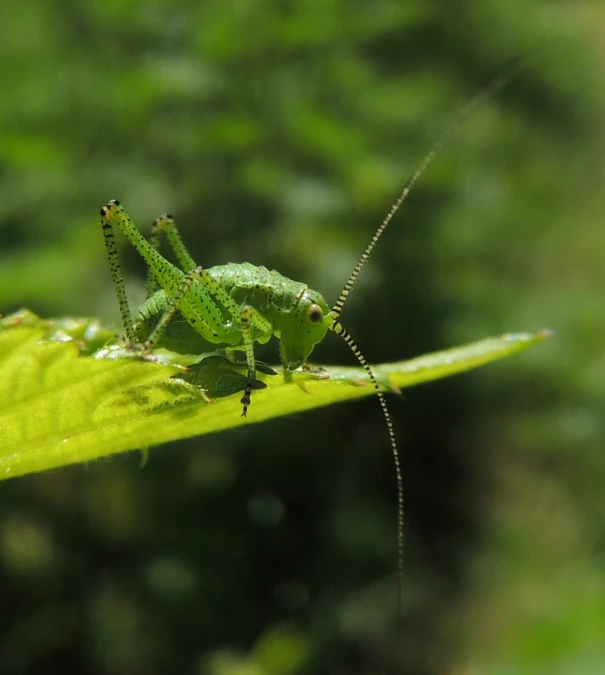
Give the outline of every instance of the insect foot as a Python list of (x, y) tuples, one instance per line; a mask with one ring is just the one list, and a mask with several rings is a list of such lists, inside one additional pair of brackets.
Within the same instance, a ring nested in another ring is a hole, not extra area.
[[(131, 343), (126, 340), (125, 349), (131, 352), (142, 355), (151, 353), (151, 350), (147, 348), (144, 343), (138, 342)], [(119, 336), (123, 339), (124, 339), (124, 336)]]
[(106, 205), (102, 207), (100, 211), (100, 215), (104, 217), (108, 217), (115, 207), (120, 206), (119, 200), (111, 199)]
[(252, 387), (249, 383), (243, 396), (240, 401), (243, 406), (243, 410), (241, 416), (246, 418), (247, 414), (247, 411), (251, 401), (251, 393)]

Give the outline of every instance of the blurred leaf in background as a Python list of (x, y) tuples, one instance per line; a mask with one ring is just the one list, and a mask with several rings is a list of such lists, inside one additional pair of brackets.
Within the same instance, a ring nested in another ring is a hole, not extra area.
[[(144, 231), (159, 213), (172, 212), (196, 261), (206, 266), (233, 261), (267, 265), (334, 298), (406, 178), (459, 108), (514, 59), (546, 44), (551, 45), (464, 127), (421, 182), (360, 278), (343, 318), (370, 363), (399, 359), (504, 332), (553, 328), (558, 338), (543, 348), (481, 372), (413, 390), (393, 405), (408, 496), (405, 618), (397, 634), (388, 621), (393, 582), (395, 483), (380, 411), (371, 399), (176, 444), (152, 452), (143, 471), (134, 455), (7, 482), (0, 487), (0, 670), (16, 673), (276, 673), (600, 673), (604, 655), (603, 519), (605, 359), (602, 290), (605, 284), (602, 176), (604, 97), (602, 38), (605, 10), (597, 1), (496, 0), (432, 3), (421, 0), (302, 0), (110, 1), (26, 3), (4, 0), (0, 27), (0, 310), (4, 315), (25, 305), (43, 316), (96, 316), (118, 327), (119, 318), (96, 213), (109, 197), (120, 198)], [(144, 265), (124, 241), (120, 249), (134, 303), (144, 296)], [(317, 362), (352, 362), (336, 338), (317, 349)], [(270, 346), (259, 357), (275, 363)]]

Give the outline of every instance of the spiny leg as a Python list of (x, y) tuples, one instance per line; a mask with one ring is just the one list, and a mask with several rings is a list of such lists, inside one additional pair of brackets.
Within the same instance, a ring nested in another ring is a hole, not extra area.
[[(184, 272), (188, 272), (196, 268), (197, 265), (189, 253), (182, 239), (172, 216), (168, 214), (157, 218), (152, 225), (152, 233), (150, 239), (150, 244), (154, 247), (156, 251), (160, 252), (162, 233), (166, 236), (169, 244), (175, 254), (180, 265)], [(147, 282), (147, 298), (160, 289), (160, 284), (150, 268), (149, 267)]]
[[(172, 296), (179, 292), (183, 285), (185, 276), (182, 271), (161, 255), (157, 250), (140, 232), (132, 220), (117, 200), (110, 200), (101, 210), (103, 228), (108, 225), (111, 232), (113, 232), (112, 225), (117, 225), (123, 233), (144, 259), (162, 289), (166, 292), (167, 296)], [(187, 321), (203, 336), (210, 328), (205, 316), (188, 316)], [(220, 320), (222, 311), (215, 302), (212, 308), (215, 324)], [(154, 343), (160, 337), (171, 317), (170, 315), (162, 325), (162, 329), (156, 332), (154, 336)], [(229, 296), (234, 308), (232, 315), (239, 317), (239, 308)], [(136, 343), (136, 335), (132, 335), (131, 342)], [(208, 295), (209, 291), (203, 290)], [(171, 310), (172, 304), (167, 309)], [(175, 309), (171, 315), (174, 316)]]
[(369, 377), (378, 397), (387, 426), (394, 462), (397, 487), (397, 555), (398, 609), (397, 616), (399, 620), (402, 616), (403, 598), (404, 533), (404, 501), (402, 471), (392, 419), (383, 393), (372, 370), (352, 338), (340, 323), (335, 320), (331, 329), (345, 341), (350, 348)]
[[(151, 235), (149, 241), (150, 245), (158, 252), (161, 253), (161, 238), (162, 230), (159, 226), (160, 217), (153, 222)], [(146, 298), (150, 298), (154, 293), (160, 289), (160, 285), (151, 268), (148, 266), (146, 285)]]
[[(201, 266), (197, 265), (187, 250), (182, 240), (172, 217), (168, 215), (157, 219), (154, 224), (154, 230), (151, 243), (155, 246), (159, 246), (161, 232), (164, 232), (184, 271), (194, 275), (195, 280), (201, 284), (210, 296), (219, 301), (236, 322), (241, 317), (241, 308), (229, 293)], [(262, 317), (258, 320), (263, 326), (267, 326), (267, 332), (272, 335), (272, 326)], [(266, 332), (264, 327), (261, 331)]]
[[(101, 209), (104, 224), (114, 220), (121, 230), (144, 259), (153, 272), (161, 287), (169, 294), (175, 294), (182, 284), (182, 272), (162, 256), (157, 250), (139, 231), (132, 220), (117, 200), (112, 200)], [(205, 270), (198, 279), (207, 292), (218, 300), (232, 317), (237, 321), (240, 316), (240, 307), (235, 301)], [(197, 267), (187, 252), (184, 246), (179, 247), (177, 243), (175, 251), (187, 256), (182, 261), (191, 261), (192, 265), (186, 272), (191, 271)], [(171, 234), (173, 242), (177, 242), (176, 226), (167, 230)]]
[(195, 281), (199, 281), (205, 273), (204, 267), (198, 266), (183, 277), (182, 281), (177, 291), (171, 299), (168, 307), (149, 336), (144, 342), (143, 345), (146, 350), (151, 350), (158, 342), (163, 335), (178, 310), (183, 299)]
[(253, 348), (254, 340), (251, 331), (251, 323), (263, 333), (272, 332), (272, 327), (269, 321), (265, 317), (252, 307), (248, 305), (244, 305), (241, 309), (241, 327), (248, 370), (248, 382), (242, 398), (240, 402), (243, 406), (242, 416), (246, 418), (248, 407), (251, 401), (251, 393), (253, 389), (258, 388), (256, 384), (256, 365)]
[(143, 236), (128, 214), (116, 200), (111, 200), (101, 209), (102, 223), (108, 222), (118, 226), (123, 233), (145, 261), (158, 281), (160, 287), (168, 293), (175, 293), (181, 284), (183, 272), (160, 254), (158, 250)]
[[(130, 308), (128, 303), (124, 280), (121, 270), (119, 259), (115, 242), (114, 231), (110, 221), (106, 217), (105, 206), (100, 212), (102, 219), (101, 224), (113, 282), (117, 297), (122, 320), (128, 341), (130, 345), (136, 344), (136, 340)], [(119, 206), (119, 202), (114, 202)]]

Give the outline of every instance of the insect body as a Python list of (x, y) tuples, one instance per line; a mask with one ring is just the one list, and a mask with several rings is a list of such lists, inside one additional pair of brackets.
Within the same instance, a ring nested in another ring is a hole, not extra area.
[[(304, 367), (315, 346), (331, 331), (343, 338), (367, 373), (376, 391), (386, 423), (396, 471), (398, 508), (397, 539), (399, 610), (400, 616), (403, 579), (404, 507), (401, 469), (393, 426), (384, 396), (370, 367), (339, 319), (342, 310), (358, 276), (377, 242), (416, 183), (440, 150), (471, 112), (505, 84), (518, 68), (513, 68), (496, 79), (467, 105), (457, 119), (434, 145), (404, 186), (399, 196), (369, 242), (333, 307), (329, 308), (321, 294), (272, 270), (247, 264), (227, 264), (206, 269), (196, 264), (183, 243), (172, 218), (166, 215), (155, 221), (150, 242), (145, 239), (118, 201), (113, 200), (101, 209), (101, 222), (112, 275), (129, 346), (146, 351), (161, 346), (183, 354), (203, 354), (220, 348), (244, 351), (247, 369), (246, 385), (241, 402), (246, 417), (252, 391), (262, 387), (256, 379), (255, 342), (265, 343), (273, 336), (279, 340), (282, 365), (288, 370)], [(148, 295), (134, 322), (128, 304), (114, 240), (115, 223), (146, 261), (149, 270)], [(167, 237), (181, 268), (170, 262), (159, 253), (161, 234)]]
[[(280, 339), (281, 361), (286, 368), (295, 369), (305, 364), (314, 346), (323, 339), (333, 322), (328, 306), (322, 296), (301, 283), (293, 281), (275, 271), (245, 263), (241, 264), (231, 263), (206, 269), (209, 284), (216, 295), (216, 305), (204, 304), (205, 321), (199, 324), (199, 302), (206, 300), (201, 283), (189, 292), (190, 300), (183, 298), (178, 309), (186, 321), (179, 324), (172, 320), (157, 344), (181, 353), (185, 350), (200, 352), (199, 337), (203, 337), (211, 348), (200, 351), (208, 351), (218, 345), (236, 348), (246, 342), (240, 318), (246, 307), (250, 308), (251, 320), (249, 332), (251, 341), (265, 343), (274, 335)], [(140, 308), (135, 330), (139, 339), (152, 330), (161, 316), (170, 306), (171, 300), (165, 291), (159, 290)]]
[[(200, 354), (220, 347), (245, 350), (248, 369), (248, 383), (242, 400), (244, 417), (256, 382), (254, 342), (266, 343), (273, 335), (279, 338), (281, 359), (285, 369), (292, 370), (305, 365), (315, 345), (322, 340), (329, 329), (338, 332), (339, 325), (322, 296), (301, 283), (290, 280), (277, 272), (247, 264), (229, 264), (206, 269), (195, 265), (182, 243), (171, 218), (165, 217), (156, 221), (152, 241), (158, 243), (160, 228), (168, 228), (179, 262), (186, 267), (182, 271), (163, 257), (155, 245), (144, 238), (119, 203), (113, 199), (101, 210), (105, 239), (126, 332), (130, 344), (146, 350), (156, 347), (165, 347), (181, 353)], [(124, 284), (115, 253), (112, 222), (116, 222), (145, 260), (150, 270), (149, 292), (158, 283), (161, 288), (150, 296), (141, 308), (134, 324), (125, 297)]]

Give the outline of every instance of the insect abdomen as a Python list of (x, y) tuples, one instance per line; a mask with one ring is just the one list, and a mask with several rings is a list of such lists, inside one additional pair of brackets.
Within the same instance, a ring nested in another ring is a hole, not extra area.
[(217, 266), (208, 269), (208, 273), (240, 304), (249, 304), (260, 312), (274, 324), (279, 313), (291, 311), (307, 289), (306, 285), (287, 278), (276, 271), (246, 263), (238, 264), (230, 263), (225, 265)]

